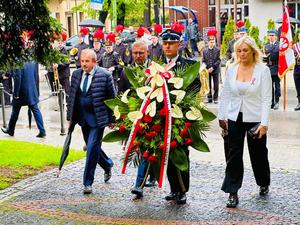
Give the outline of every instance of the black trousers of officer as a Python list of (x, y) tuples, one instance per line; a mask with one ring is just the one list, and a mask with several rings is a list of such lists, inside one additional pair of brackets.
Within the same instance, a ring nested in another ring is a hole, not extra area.
[[(5, 91), (4, 94), (4, 101), (5, 105), (11, 105), (11, 101), (9, 93), (10, 95), (12, 92), (12, 79), (11, 77), (7, 79), (2, 79), (1, 83), (3, 84), (4, 90)], [(1, 98), (0, 101), (1, 103)]]
[(186, 171), (181, 171), (174, 165), (170, 159), (169, 159), (168, 163), (167, 174), (168, 180), (170, 184), (171, 193), (172, 192), (179, 192), (183, 193), (188, 192), (189, 188), (189, 179), (190, 177), (189, 172), (190, 168), (189, 155), (189, 150), (187, 149), (186, 148), (185, 152), (187, 156), (188, 160), (188, 170)]
[(300, 65), (296, 65), (294, 71), (294, 81), (296, 89), (298, 101), (300, 102)]
[[(217, 73), (218, 74), (212, 73), (210, 73), (209, 76), (209, 89), (208, 100), (212, 100), (216, 101), (218, 100), (219, 88), (219, 74)], [(213, 81), (213, 85), (214, 93), (212, 96), (212, 79)]]
[[(242, 184), (244, 170), (243, 159), (243, 153), (245, 134), (253, 127), (258, 123), (252, 123), (242, 122), (242, 113), (239, 114), (237, 121), (228, 120), (229, 149), (228, 156), (227, 164), (225, 174), (225, 178), (221, 189), (226, 193), (237, 193)], [(268, 150), (266, 144), (267, 138), (265, 134), (261, 139), (254, 139), (247, 134), (247, 140), (250, 158), (252, 167), (256, 181), (257, 185), (262, 186), (269, 186), (270, 182), (270, 170), (268, 158)]]
[(279, 99), (281, 95), (280, 84), (280, 80), (278, 76), (279, 75), (272, 75), (272, 104), (280, 102), (279, 101)]

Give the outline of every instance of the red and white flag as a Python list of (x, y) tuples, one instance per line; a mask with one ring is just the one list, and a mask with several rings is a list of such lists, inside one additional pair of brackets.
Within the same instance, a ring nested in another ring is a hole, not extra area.
[(280, 39), (279, 55), (278, 68), (278, 75), (280, 79), (284, 77), (289, 70), (292, 69), (295, 64), (294, 54), (292, 46), (292, 35), (289, 18), (288, 6), (285, 3), (285, 7), (283, 15), (282, 26), (281, 34)]

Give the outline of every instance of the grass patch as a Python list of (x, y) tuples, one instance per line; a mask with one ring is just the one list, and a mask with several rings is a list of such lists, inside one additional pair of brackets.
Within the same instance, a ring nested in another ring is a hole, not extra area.
[[(6, 140), (0, 140), (0, 190), (5, 188), (29, 176), (31, 176), (47, 170), (54, 167), (57, 167), (59, 164), (62, 147), (56, 147), (48, 145), (39, 144), (27, 142)], [(69, 155), (65, 164), (81, 159), (85, 156), (85, 152), (81, 151), (76, 151), (71, 149)]]

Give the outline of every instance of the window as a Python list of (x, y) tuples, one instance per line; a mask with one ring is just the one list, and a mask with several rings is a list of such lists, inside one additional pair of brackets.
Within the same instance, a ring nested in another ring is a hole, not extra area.
[(209, 5), (215, 5), (215, 0), (209, 0)]

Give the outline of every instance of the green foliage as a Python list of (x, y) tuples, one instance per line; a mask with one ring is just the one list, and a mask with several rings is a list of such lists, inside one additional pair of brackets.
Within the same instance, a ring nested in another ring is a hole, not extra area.
[[(53, 33), (60, 33), (61, 29), (61, 26), (56, 19), (52, 18), (48, 9), (46, 0), (36, 1), (29, 0), (19, 1), (14, 0), (12, 1), (0, 1), (0, 71), (8, 71), (14, 68), (21, 67), (26, 61), (33, 60), (38, 62), (44, 65), (48, 65), (57, 62), (63, 61), (64, 57), (51, 47), (50, 39), (53, 35)], [(25, 50), (21, 36), (24, 31), (31, 31), (33, 34), (30, 39), (33, 45), (30, 50)]]
[(221, 55), (222, 57), (226, 57), (226, 54), (228, 46), (228, 42), (232, 39), (233, 39), (233, 35), (235, 30), (235, 24), (233, 18), (230, 16), (225, 27), (225, 32), (223, 36), (221, 50)]
[(267, 30), (270, 30), (275, 29), (275, 23), (273, 19), (269, 19), (268, 22), (267, 26)]
[(119, 130), (114, 130), (116, 131), (113, 131), (107, 134), (102, 140), (104, 142), (116, 142), (121, 141), (128, 138), (129, 134), (129, 131), (123, 132), (125, 133), (120, 133)]
[(245, 19), (244, 23), (245, 21), (245, 26), (244, 24), (245, 28), (249, 29), (248, 30), (248, 32), (251, 26), (251, 23), (249, 19)]
[[(76, 6), (75, 6), (70, 9), (74, 12), (82, 12), (86, 14), (88, 18), (90, 18), (97, 19), (98, 15), (98, 11), (94, 10), (96, 9), (90, 8), (90, 2), (92, 1), (88, 0), (87, 0), (81, 3)], [(103, 1), (106, 2), (108, 1)], [(104, 4), (105, 6), (105, 3)]]
[(187, 77), (186, 75), (182, 77), (183, 79), (183, 85), (182, 89), (185, 90), (197, 77), (199, 72), (200, 66), (200, 62), (198, 62), (190, 66), (186, 69), (185, 74), (189, 74)]
[(143, 86), (145, 78), (144, 72), (142, 68), (138, 67), (124, 67), (125, 73), (129, 81), (133, 87), (135, 89), (139, 87)]
[(250, 36), (254, 39), (256, 43), (259, 48), (262, 48), (262, 43), (260, 39), (259, 38), (259, 30), (258, 26), (251, 26), (249, 30), (249, 36)]
[(186, 149), (182, 148), (176, 148), (178, 149), (171, 150), (170, 154), (170, 158), (172, 162), (179, 170), (183, 171), (187, 171), (189, 167), (188, 158), (187, 160), (186, 152), (185, 154)]
[[(43, 171), (50, 166), (58, 166), (62, 149), (62, 147), (56, 147), (47, 145), (18, 141), (0, 140), (0, 190), (5, 188), (18, 181), (19, 180), (42, 171)], [(65, 163), (68, 163), (80, 159), (84, 157), (85, 153), (81, 151), (70, 150), (69, 155)]]

